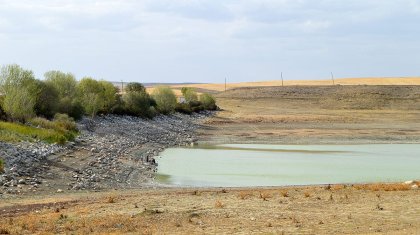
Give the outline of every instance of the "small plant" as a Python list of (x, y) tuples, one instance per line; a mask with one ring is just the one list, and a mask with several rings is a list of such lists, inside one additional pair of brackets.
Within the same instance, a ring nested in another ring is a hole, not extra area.
[(4, 160), (0, 158), (0, 173), (4, 173), (4, 164), (5, 166)]
[(9, 230), (8, 230), (4, 228), (0, 228), (0, 234), (10, 234)]
[(249, 198), (253, 196), (253, 193), (252, 192), (242, 191), (240, 193), (239, 191), (238, 197), (243, 200)]
[(107, 203), (115, 203), (116, 201), (116, 200), (115, 196), (109, 196), (107, 199)]
[(288, 191), (282, 191), (280, 192), (283, 197), (289, 197), (289, 195)]
[(267, 192), (260, 192), (260, 198), (264, 200), (265, 201), (269, 201), (266, 199), (271, 198), (273, 197), (271, 193)]
[(215, 208), (224, 208), (225, 206), (221, 201), (217, 200), (215, 203)]
[(308, 198), (311, 196), (309, 192), (305, 192), (304, 195), (307, 199)]

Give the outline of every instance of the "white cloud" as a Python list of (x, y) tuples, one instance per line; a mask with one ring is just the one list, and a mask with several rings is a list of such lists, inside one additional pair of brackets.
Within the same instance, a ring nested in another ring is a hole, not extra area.
[[(217, 81), (228, 74), (238, 80), (275, 79), (280, 68), (294, 78), (315, 78), (336, 68), (342, 71), (343, 76), (400, 75), (415, 73), (418, 66), (420, 51), (417, 41), (420, 35), (418, 24), (420, 20), (420, 1), (416, 0), (244, 0), (118, 0), (0, 0), (0, 64), (18, 63), (33, 69), (40, 77), (47, 69), (61, 69), (71, 71), (77, 74), (97, 76), (111, 80), (129, 79), (143, 81)], [(389, 66), (387, 60), (401, 65), (399, 67)], [(372, 55), (379, 56), (382, 60), (375, 60)], [(397, 60), (406, 62), (403, 67)]]

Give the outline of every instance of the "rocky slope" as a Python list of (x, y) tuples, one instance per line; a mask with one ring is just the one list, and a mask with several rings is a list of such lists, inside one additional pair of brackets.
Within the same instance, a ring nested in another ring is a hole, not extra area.
[(199, 126), (202, 119), (211, 115), (210, 111), (198, 114), (190, 115), (177, 114), (166, 116), (158, 116), (151, 120), (142, 119), (137, 117), (108, 115), (98, 117), (94, 119), (83, 119), (78, 124), (81, 133), (74, 142), (69, 143), (64, 146), (46, 144), (41, 142), (12, 144), (0, 142), (0, 156), (6, 161), (6, 172), (0, 176), (0, 194), (15, 194), (31, 192), (73, 190), (115, 188), (135, 188), (153, 186), (153, 173), (156, 169), (156, 164), (153, 158), (167, 147), (191, 145), (196, 141), (194, 133)]

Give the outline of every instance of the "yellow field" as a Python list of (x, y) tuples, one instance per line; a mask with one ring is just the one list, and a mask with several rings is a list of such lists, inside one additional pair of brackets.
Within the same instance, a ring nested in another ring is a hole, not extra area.
[[(391, 77), (389, 78), (343, 78), (335, 80), (335, 84), (344, 85), (420, 85), (420, 77)], [(274, 80), (272, 81), (251, 82), (231, 83), (227, 83), (227, 89), (237, 88), (242, 87), (250, 87), (273, 86), (282, 86), (282, 80)], [(332, 80), (295, 80), (291, 81), (284, 81), (284, 86), (305, 85), (332, 85)], [(180, 85), (172, 86), (173, 88), (190, 87), (215, 91), (223, 91), (225, 88), (225, 84), (190, 84), (188, 85)]]

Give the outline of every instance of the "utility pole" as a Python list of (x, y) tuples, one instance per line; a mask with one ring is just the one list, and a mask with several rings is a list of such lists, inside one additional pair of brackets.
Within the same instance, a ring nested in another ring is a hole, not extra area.
[(281, 71), (281, 74), (282, 86), (284, 86), (283, 79), (283, 75)]
[(335, 85), (334, 76), (332, 72), (331, 73), (331, 77), (333, 84), (334, 85)]
[(123, 80), (121, 80), (121, 95), (124, 91), (124, 89)]
[(225, 76), (225, 93), (227, 89), (227, 78)]

